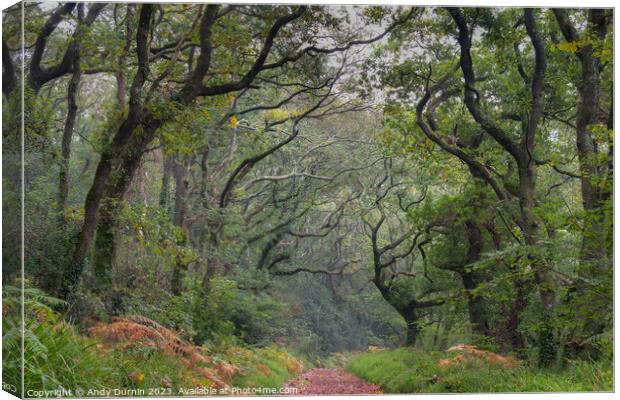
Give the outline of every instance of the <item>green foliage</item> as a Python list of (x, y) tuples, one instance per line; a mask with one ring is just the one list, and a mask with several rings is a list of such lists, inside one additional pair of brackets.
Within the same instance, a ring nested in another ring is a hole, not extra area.
[(548, 367), (555, 361), (556, 357), (556, 344), (554, 340), (553, 329), (549, 324), (543, 324), (540, 330), (538, 340), (538, 367)]
[[(81, 390), (83, 396), (90, 390), (118, 389), (123, 390), (161, 388), (166, 391), (159, 394), (178, 395), (178, 389), (207, 385), (207, 381), (198, 381), (177, 356), (156, 351), (150, 346), (125, 348), (104, 346), (100, 343), (81, 334), (71, 325), (67, 323), (49, 307), (63, 305), (62, 301), (48, 296), (35, 288), (27, 288), (25, 292), (26, 320), (24, 332), (25, 354), (25, 389), (39, 391), (64, 389), (71, 390), (72, 395)], [(288, 353), (275, 347), (253, 349), (239, 346), (224, 346), (210, 350), (215, 362), (226, 361), (239, 368), (232, 383), (240, 387), (261, 387), (280, 388), (282, 384), (301, 371), (303, 365)], [(21, 340), (19, 318), (19, 289), (10, 286), (3, 289), (5, 315), (3, 319), (3, 380), (20, 388), (21, 364)], [(92, 396), (101, 396), (102, 391)]]
[(503, 369), (478, 359), (446, 367), (439, 367), (439, 359), (454, 357), (454, 353), (413, 351), (407, 348), (359, 355), (353, 357), (347, 369), (372, 383), (379, 384), (386, 393), (483, 393), (506, 392), (563, 392), (586, 391), (610, 391), (613, 387), (611, 359), (596, 363), (581, 361), (572, 362), (565, 370), (558, 372), (543, 370), (528, 366), (524, 366), (513, 369)]
[[(212, 28), (205, 30), (206, 9), (201, 4), (167, 4), (155, 7), (149, 41), (148, 84), (132, 86), (139, 63), (135, 43), (141, 5), (106, 6), (90, 28), (80, 25), (76, 9), (64, 15), (46, 39), (42, 67), (52, 70), (64, 58), (76, 27), (81, 26), (80, 68), (84, 73), (77, 95), (78, 114), (72, 136), (68, 202), (61, 211), (57, 202), (60, 146), (67, 110), (67, 73), (35, 89), (29, 85), (32, 57), (19, 57), (21, 22), (25, 23), (24, 41), (30, 49), (56, 6), (32, 5), (5, 11), (3, 31), (15, 69), (17, 86), (3, 104), (3, 265), (5, 327), (5, 368), (7, 381), (15, 381), (18, 364), (21, 252), (21, 200), (25, 207), (26, 331), (28, 384), (37, 387), (176, 387), (208, 381), (184, 372), (182, 358), (162, 354), (147, 346), (129, 349), (101, 347), (80, 332), (119, 315), (136, 314), (153, 319), (195, 344), (207, 346), (215, 359), (242, 366), (236, 385), (277, 387), (297, 372), (286, 350), (318, 366), (347, 364), (360, 375), (382, 384), (387, 392), (578, 390), (603, 390), (611, 386), (613, 270), (612, 122), (613, 30), (600, 39), (591, 28), (590, 9), (565, 10), (580, 39), (567, 42), (551, 9), (534, 10), (548, 66), (543, 81), (541, 118), (532, 141), (523, 135), (532, 116), (532, 69), (536, 56), (519, 8), (466, 8), (461, 11), (471, 31), (471, 53), (477, 81), (464, 92), (453, 19), (445, 8), (376, 6), (343, 9), (310, 5), (303, 15), (282, 26), (256, 77), (252, 68), (275, 21), (296, 9), (291, 5), (222, 7)], [(437, 351), (457, 343), (475, 344), (484, 349), (517, 354), (534, 366), (508, 371), (478, 363), (439, 370)], [(575, 142), (583, 87), (581, 57), (590, 46), (598, 62), (599, 100), (587, 130), (595, 152), (584, 156)], [(85, 200), (102, 191), (101, 207), (119, 206), (94, 230), (95, 244), (77, 269), (71, 262), (84, 220), (105, 214), (84, 206)], [(417, 347), (431, 352), (397, 350), (351, 357), (349, 352), (401, 346), (406, 338), (405, 307), (441, 298), (443, 304), (416, 309)], [(473, 92), (486, 116), (518, 147), (534, 146), (516, 158), (485, 124), (478, 123), (463, 100)], [(66, 316), (67, 304), (54, 298), (68, 271), (81, 279)], [(593, 210), (585, 210), (581, 183), (590, 183), (602, 200)], [(540, 289), (554, 289), (556, 306), (550, 315), (542, 311)], [(373, 44), (366, 41), (411, 10), (411, 16)], [(219, 95), (196, 95), (206, 88), (226, 89), (237, 81), (248, 86)], [(208, 74), (194, 77), (191, 69), (208, 53)], [(22, 165), (19, 131), (22, 110), (25, 118), (25, 151)], [(420, 115), (417, 103), (430, 88), (434, 90)], [(474, 323), (474, 310), (484, 315), (483, 327)], [(347, 53), (316, 50), (324, 47), (347, 48)], [(525, 172), (523, 160), (532, 156), (532, 169)], [(419, 116), (431, 126), (432, 135), (421, 127)], [(520, 193), (523, 185), (533, 193), (531, 199)], [(21, 166), (26, 195), (21, 199)], [(600, 171), (589, 177), (585, 167)], [(552, 276), (541, 285), (540, 274)]]
[(270, 347), (253, 350), (246, 350), (238, 348), (232, 348), (224, 352), (224, 356), (240, 366), (241, 372), (234, 377), (233, 381), (233, 385), (237, 387), (244, 388), (261, 387), (278, 389), (282, 387), (284, 383), (291, 379), (301, 372), (302, 365), (289, 354), (274, 346)]
[(233, 280), (217, 277), (210, 282), (209, 292), (205, 294), (201, 287), (195, 284), (187, 288), (184, 295), (186, 308), (185, 312), (191, 316), (192, 326), (195, 333), (194, 339), (196, 343), (203, 343), (207, 341), (217, 343), (227, 343), (234, 337), (246, 343), (254, 345), (265, 345), (272, 342), (273, 338), (282, 334), (286, 321), (285, 308), (283, 304), (272, 298), (263, 294), (254, 295), (239, 288), (237, 283)]
[[(171, 223), (169, 215), (162, 209), (155, 207), (146, 207), (143, 205), (130, 205), (123, 202), (119, 218), (119, 222), (126, 230), (135, 234), (134, 236), (142, 247), (155, 257), (159, 263), (163, 262), (166, 267), (170, 269), (177, 261), (181, 261), (185, 265), (196, 260), (196, 256), (192, 248), (185, 246), (186, 242), (186, 233), (180, 228)], [(139, 260), (143, 262), (147, 260)]]
[[(65, 388), (74, 390), (80, 388), (105, 388), (106, 381), (117, 373), (115, 364), (100, 356), (93, 348), (94, 342), (78, 334), (73, 327), (65, 323), (50, 307), (57, 307), (65, 303), (47, 295), (35, 288), (27, 288), (24, 292), (25, 302), (24, 349), (24, 386), (26, 390), (54, 390)], [(6, 285), (3, 289), (3, 304), (8, 314), (3, 319), (3, 379), (20, 387), (21, 377), (21, 333), (20, 312), (18, 307), (20, 290)]]

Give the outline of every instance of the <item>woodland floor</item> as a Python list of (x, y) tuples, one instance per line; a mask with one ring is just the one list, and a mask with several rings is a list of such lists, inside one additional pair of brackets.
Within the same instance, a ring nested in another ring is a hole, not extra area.
[(339, 369), (315, 368), (304, 373), (287, 383), (286, 386), (298, 388), (297, 395), (306, 395), (367, 394), (378, 394), (382, 393), (378, 385), (371, 384), (356, 376), (346, 371)]

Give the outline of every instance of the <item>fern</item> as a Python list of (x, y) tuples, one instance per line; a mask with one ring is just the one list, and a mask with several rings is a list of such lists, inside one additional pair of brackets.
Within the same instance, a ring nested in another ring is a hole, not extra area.
[(125, 349), (131, 348), (138, 349), (146, 347), (152, 347), (169, 356), (175, 357), (192, 371), (207, 379), (216, 387), (226, 387), (238, 369), (230, 364), (216, 363), (209, 357), (203, 353), (204, 349), (193, 345), (181, 338), (179, 333), (164, 327), (154, 320), (138, 315), (131, 315), (124, 317), (114, 317), (112, 323), (108, 324), (101, 323), (89, 329), (91, 335), (102, 339), (108, 342), (115, 342)]
[[(48, 295), (39, 289), (32, 287), (28, 287), (23, 290), (24, 309), (26, 316), (35, 316), (41, 322), (45, 320), (52, 322), (57, 322), (57, 313), (53, 310), (67, 306), (66, 302)], [(22, 291), (21, 288), (10, 286), (4, 286), (2, 290), (3, 294), (3, 317), (13, 316), (17, 316), (21, 314)]]
[[(27, 288), (23, 291), (25, 318), (23, 329), (24, 349), (23, 357), (24, 369), (24, 385), (26, 389), (42, 390), (64, 388), (94, 388), (103, 387), (105, 382), (115, 371), (111, 368), (103, 365), (98, 354), (86, 350), (93, 342), (77, 334), (71, 326), (60, 319), (60, 315), (51, 308), (65, 306), (65, 301), (54, 298), (35, 288)], [(3, 379), (7, 382), (21, 382), (22, 362), (21, 288), (6, 285), (3, 289)]]
[(45, 362), (49, 361), (48, 360), (48, 350), (46, 346), (42, 343), (37, 335), (30, 329), (24, 329), (24, 350), (28, 357), (34, 359), (40, 359)]

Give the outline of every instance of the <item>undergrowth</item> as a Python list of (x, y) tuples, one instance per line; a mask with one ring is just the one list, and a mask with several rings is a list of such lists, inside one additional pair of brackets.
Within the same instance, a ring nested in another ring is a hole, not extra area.
[[(109, 389), (146, 390), (142, 392), (121, 392), (112, 395), (184, 395), (181, 389), (239, 387), (280, 388), (288, 380), (300, 373), (304, 367), (300, 361), (285, 351), (275, 347), (263, 348), (250, 348), (230, 343), (217, 348), (209, 348), (192, 345), (177, 332), (164, 327), (155, 321), (137, 315), (116, 318), (109, 324), (101, 323), (90, 328), (88, 336), (66, 322), (52, 308), (64, 305), (59, 300), (49, 297), (37, 289), (26, 289), (26, 320), (24, 340), (26, 349), (24, 386), (27, 391), (71, 390), (71, 395), (102, 396), (106, 393), (93, 391)], [(19, 304), (15, 295), (20, 290), (9, 287), (3, 290), (3, 381), (15, 385), (19, 396), (21, 344), (19, 320)], [(156, 388), (156, 393), (148, 390)]]
[(379, 384), (385, 393), (478, 393), (507, 392), (569, 392), (592, 391), (613, 391), (613, 374), (611, 360), (598, 362), (572, 361), (568, 367), (561, 371), (543, 370), (524, 365), (514, 369), (504, 369), (480, 359), (470, 360), (466, 362), (446, 367), (439, 367), (439, 359), (453, 357), (453, 353), (416, 351), (409, 348), (403, 348), (375, 353), (366, 353), (353, 356), (346, 367), (349, 371), (372, 383)]
[(239, 347), (232, 347), (224, 352), (223, 356), (239, 365), (241, 369), (241, 373), (235, 375), (232, 381), (233, 386), (244, 388), (251, 388), (255, 387), (266, 388), (281, 388), (283, 384), (303, 371), (304, 365), (296, 358), (274, 346), (266, 348), (250, 349)]

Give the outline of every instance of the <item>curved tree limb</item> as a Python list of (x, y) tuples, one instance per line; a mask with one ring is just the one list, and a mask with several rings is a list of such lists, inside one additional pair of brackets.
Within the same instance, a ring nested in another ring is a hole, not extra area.
[[(35, 42), (34, 49), (30, 64), (30, 71), (28, 79), (29, 84), (36, 92), (46, 83), (59, 77), (72, 72), (73, 60), (77, 52), (75, 40), (71, 42), (65, 51), (64, 55), (60, 62), (52, 67), (44, 68), (41, 66), (42, 60), (47, 44), (47, 40), (64, 18), (71, 13), (76, 6), (76, 3), (66, 3), (57, 7), (45, 23)], [(107, 5), (107, 3), (93, 3), (84, 19), (80, 24), (87, 27), (92, 25), (101, 12)], [(75, 29), (74, 36), (77, 34), (79, 29)]]

